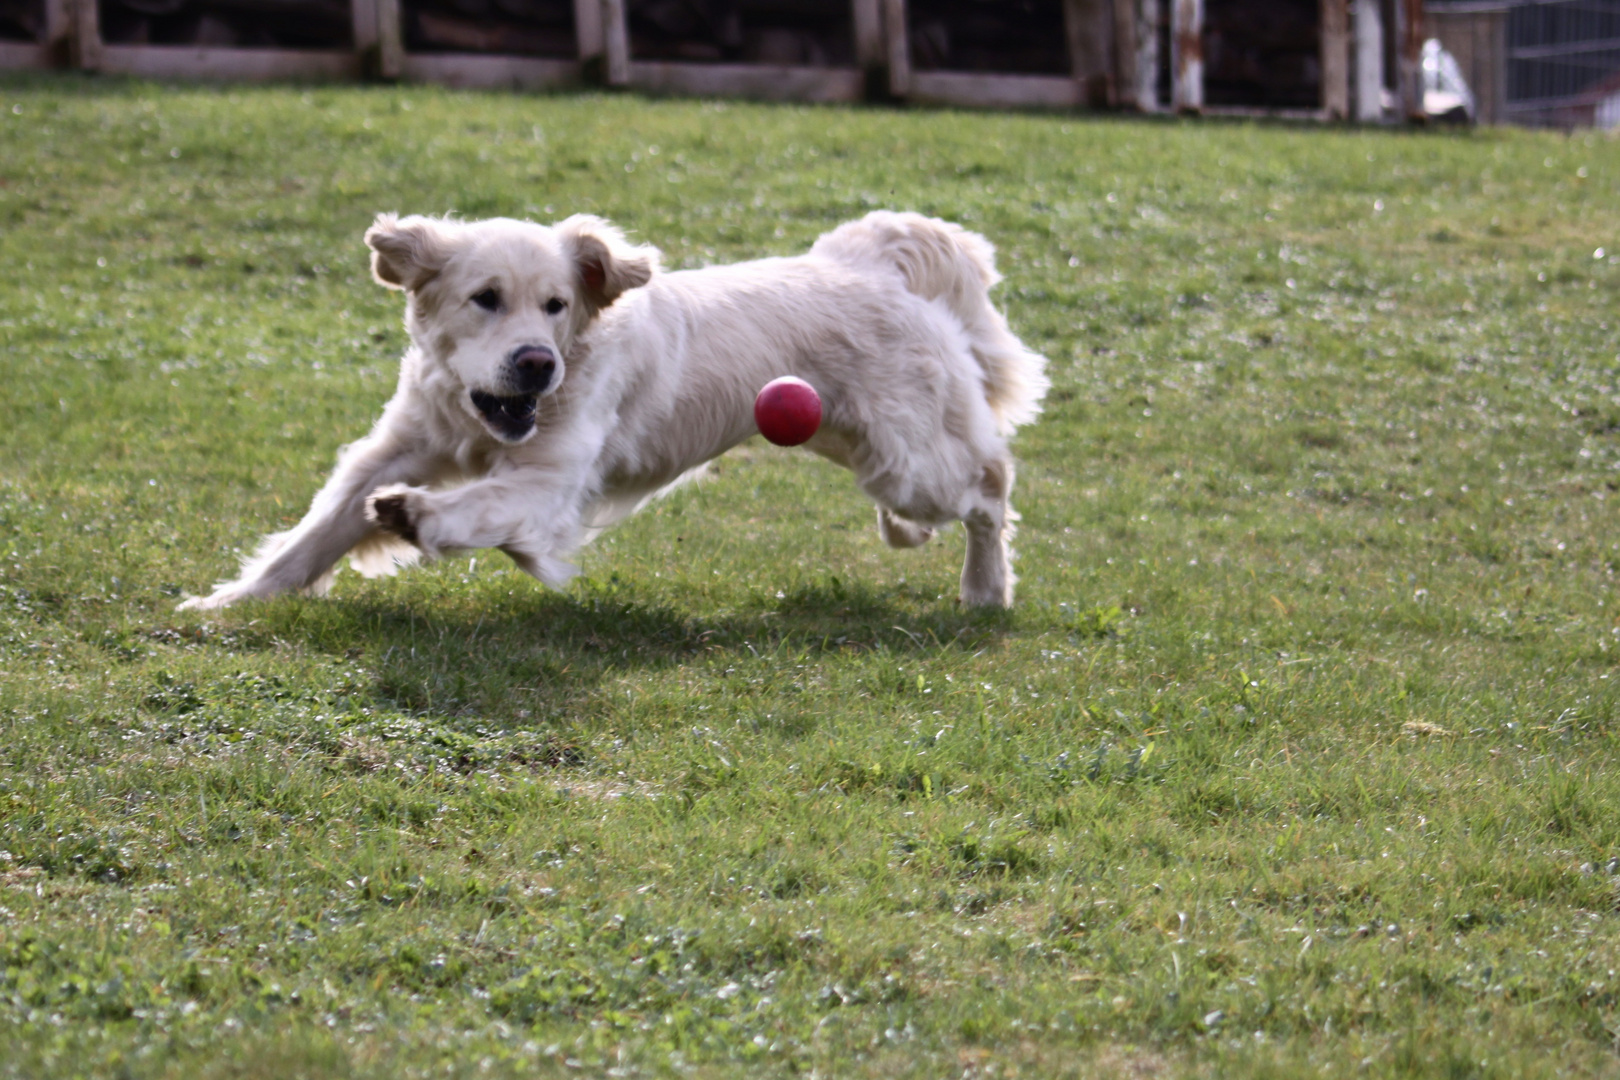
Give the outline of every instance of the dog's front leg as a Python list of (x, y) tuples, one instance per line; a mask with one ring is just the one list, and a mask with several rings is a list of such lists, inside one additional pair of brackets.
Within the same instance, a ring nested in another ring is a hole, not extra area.
[(401, 485), (378, 488), (366, 502), (367, 518), (377, 526), (415, 545), (430, 558), (447, 550), (501, 548), (527, 573), (556, 588), (578, 573), (567, 558), (579, 544), (585, 489), (583, 470), (527, 468), (506, 472), (451, 489), (437, 491)]
[(190, 598), (179, 607), (193, 609), (216, 609), (247, 598), (263, 598), (294, 590), (319, 591), (339, 559), (377, 530), (365, 515), (365, 497), (380, 486), (428, 479), (438, 461), (419, 447), (387, 431), (380, 430), (343, 450), (337, 469), (315, 498), (307, 514), (293, 530), (268, 537), (257, 555), (247, 562), (237, 580), (219, 585), (209, 596)]

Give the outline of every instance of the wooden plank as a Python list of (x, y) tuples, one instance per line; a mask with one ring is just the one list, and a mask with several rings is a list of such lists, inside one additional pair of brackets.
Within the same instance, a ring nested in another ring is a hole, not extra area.
[(424, 54), (408, 53), (404, 56), (402, 77), (411, 81), (427, 82), (455, 87), (535, 90), (578, 85), (581, 81), (581, 65), (580, 61), (476, 54)]
[[(1505, 118), (1506, 36), (1507, 5), (1488, 6), (1481, 4), (1457, 9), (1438, 9), (1431, 6), (1426, 9), (1426, 24), (1429, 35), (1438, 39), (1456, 60), (1475, 99), (1477, 123), (1485, 125), (1502, 123)], [(1515, 50), (1521, 58), (1526, 50)]]
[(1177, 112), (1193, 114), (1201, 113), (1204, 105), (1203, 54), (1203, 0), (1171, 0), (1172, 104)]
[(372, 0), (375, 4), (377, 33), (377, 74), (383, 79), (398, 79), (403, 73), (405, 56), (401, 0)]
[(0, 71), (38, 70), (51, 68), (55, 66), (49, 47), (43, 44), (5, 41), (0, 43)]
[(1329, 119), (1321, 109), (1272, 108), (1245, 106), (1214, 106), (1206, 104), (1201, 112), (1202, 116), (1232, 118), (1319, 122)]
[(912, 73), (909, 99), (922, 103), (991, 108), (1071, 108), (1085, 103), (1083, 88), (1074, 79), (1058, 76), (1041, 76), (929, 71)]
[(907, 12), (905, 0), (884, 0), (883, 12), (884, 32), (887, 43), (890, 85), (890, 92), (896, 97), (905, 98), (911, 91), (913, 75), (910, 62)]
[(856, 57), (859, 66), (868, 70), (883, 68), (887, 59), (887, 50), (884, 38), (881, 0), (852, 0), (852, 10)]
[(574, 0), (574, 10), (578, 55), (581, 60), (589, 60), (604, 55), (603, 5), (600, 0)]
[(1422, 124), (1428, 121), (1424, 110), (1421, 59), (1422, 44), (1424, 39), (1422, 0), (1395, 0), (1397, 45), (1397, 65), (1398, 87), (1402, 114), (1409, 123)]
[(103, 44), (99, 27), (99, 0), (71, 0), (73, 21), (72, 42), (72, 64), (83, 70), (92, 71), (101, 70), (103, 62)]
[(1136, 6), (1133, 0), (1112, 0), (1111, 7), (1113, 18), (1113, 54), (1112, 73), (1116, 90), (1116, 103), (1123, 108), (1139, 108), (1136, 67), (1137, 53), (1136, 35), (1137, 29)]
[(351, 8), (352, 30), (356, 52), (364, 54), (378, 49), (378, 17), (376, 0), (350, 0)]
[(1330, 120), (1344, 120), (1350, 117), (1350, 38), (1348, 0), (1320, 0), (1320, 35), (1322, 94), (1322, 109)]
[(1376, 123), (1383, 119), (1382, 97), (1384, 88), (1384, 31), (1379, 4), (1371, 0), (1357, 0), (1355, 7), (1356, 120), (1363, 123)]
[(1088, 105), (1101, 108), (1113, 105), (1117, 99), (1111, 52), (1113, 23), (1111, 6), (1107, 0), (1064, 0), (1064, 19), (1072, 77), (1081, 88), (1081, 97)]
[(1158, 112), (1158, 75), (1160, 64), (1159, 33), (1160, 23), (1160, 0), (1116, 0), (1123, 6), (1130, 8), (1135, 22), (1135, 102), (1138, 109), (1144, 112)]
[(43, 43), (48, 50), (51, 66), (70, 66), (74, 20), (70, 0), (45, 0), (45, 34)]
[(352, 52), (246, 48), (134, 45), (108, 45), (102, 47), (101, 72), (144, 77), (244, 81), (302, 80), (337, 80), (358, 78), (361, 73), (361, 58)]
[(602, 0), (602, 17), (607, 83), (612, 86), (625, 86), (631, 82), (631, 60), (626, 6), (624, 0)]
[(627, 85), (647, 92), (709, 97), (735, 97), (776, 101), (835, 102), (859, 101), (865, 94), (865, 73), (855, 69), (818, 68), (792, 66), (647, 62), (630, 63)]

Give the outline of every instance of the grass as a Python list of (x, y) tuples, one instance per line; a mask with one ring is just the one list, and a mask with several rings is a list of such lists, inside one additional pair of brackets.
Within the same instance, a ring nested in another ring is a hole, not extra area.
[[(54, 77), (0, 82), (0, 1076), (161, 1077), (564, 1075), (1544, 1077), (1620, 1073), (1619, 611), (1620, 521), (1620, 142), (1498, 130), (1450, 133), (485, 95), (422, 88), (196, 89)], [(258, 535), (295, 520), (335, 457), (378, 413), (403, 344), (399, 300), (368, 282), (361, 233), (377, 210), (615, 218), (680, 266), (801, 250), (830, 225), (877, 206), (912, 208), (966, 222), (999, 245), (1010, 322), (1053, 362), (1047, 415), (1019, 437), (1020, 605), (1004, 617), (957, 609), (958, 532), (917, 553), (883, 549), (869, 507), (831, 465), (752, 442), (588, 550), (583, 580), (550, 594), (487, 551), (376, 583), (343, 574), (331, 598), (251, 604), (208, 619), (174, 613), (176, 599), (226, 575)]]

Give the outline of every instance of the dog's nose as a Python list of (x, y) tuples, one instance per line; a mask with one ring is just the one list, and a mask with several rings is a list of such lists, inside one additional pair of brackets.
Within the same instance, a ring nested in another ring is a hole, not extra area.
[(557, 363), (555, 355), (551, 349), (545, 346), (523, 345), (514, 350), (509, 359), (509, 380), (520, 395), (543, 392), (550, 384), (555, 374)]

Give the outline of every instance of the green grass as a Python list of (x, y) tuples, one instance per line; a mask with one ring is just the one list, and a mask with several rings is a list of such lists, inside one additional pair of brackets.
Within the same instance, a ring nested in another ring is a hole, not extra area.
[[(427, 89), (189, 89), (69, 79), (0, 81), (0, 1076), (314, 1077), (572, 1074), (738, 1076), (1605, 1076), (1620, 1073), (1620, 664), (1620, 142), (1509, 131), (1445, 133), (486, 95)], [(825, 228), (880, 205), (964, 221), (998, 244), (1011, 325), (1053, 361), (1047, 415), (1019, 437), (1019, 607), (1002, 617), (957, 608), (958, 531), (915, 553), (882, 548), (870, 508), (834, 467), (753, 441), (586, 552), (583, 580), (550, 594), (487, 551), (376, 583), (343, 574), (331, 598), (246, 605), (209, 619), (174, 613), (176, 599), (232, 572), (238, 550), (297, 517), (335, 457), (378, 413), (404, 342), (399, 299), (369, 283), (361, 234), (377, 210), (615, 218), (680, 266), (802, 250)]]

